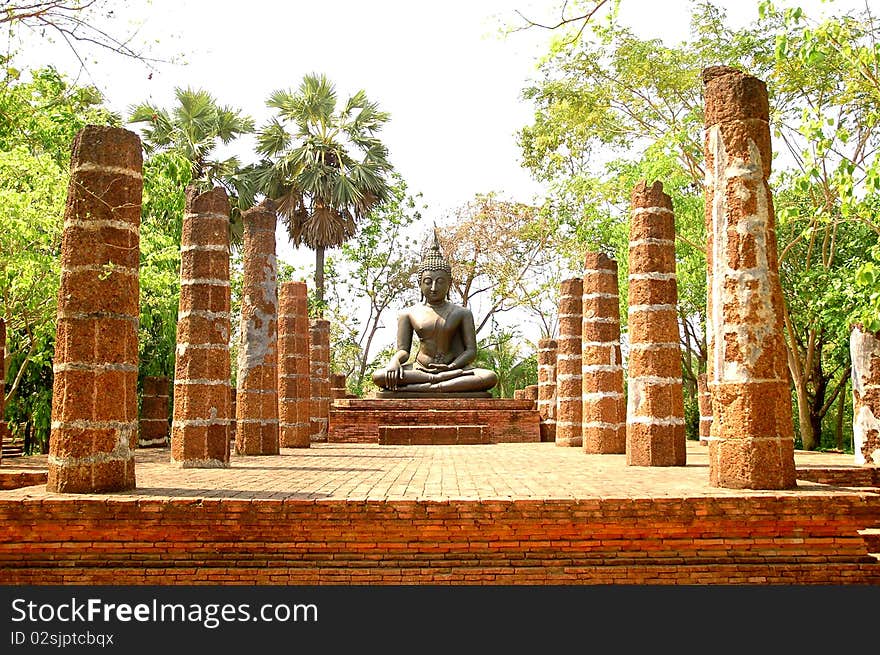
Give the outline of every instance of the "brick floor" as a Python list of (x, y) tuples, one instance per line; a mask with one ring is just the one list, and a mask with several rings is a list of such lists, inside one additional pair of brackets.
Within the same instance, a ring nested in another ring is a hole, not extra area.
[[(532, 443), (444, 446), (392, 446), (369, 444), (314, 444), (310, 449), (282, 449), (279, 456), (233, 456), (229, 469), (181, 469), (170, 466), (168, 449), (137, 450), (137, 488), (131, 491), (83, 497), (100, 497), (257, 499), (398, 500), (548, 500), (559, 499), (736, 497), (874, 494), (877, 489), (836, 487), (800, 479), (796, 490), (762, 491), (710, 488), (706, 446), (688, 440), (687, 467), (628, 467), (624, 455), (587, 455), (578, 448), (563, 448), (551, 443)], [(812, 468), (858, 469), (851, 455), (797, 451), (795, 458), (799, 472)], [(46, 456), (33, 456), (4, 461), (0, 469), (0, 476), (45, 468)], [(44, 484), (0, 492), (0, 499), (49, 498), (60, 496), (46, 491)]]

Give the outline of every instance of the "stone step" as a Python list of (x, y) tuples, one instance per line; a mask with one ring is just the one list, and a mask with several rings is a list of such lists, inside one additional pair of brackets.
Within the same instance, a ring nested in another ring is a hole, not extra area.
[(869, 553), (876, 557), (880, 554), (880, 528), (869, 528), (858, 531), (866, 543)]
[(475, 444), (488, 444), (492, 442), (488, 425), (378, 425), (379, 444), (386, 445), (452, 445)]

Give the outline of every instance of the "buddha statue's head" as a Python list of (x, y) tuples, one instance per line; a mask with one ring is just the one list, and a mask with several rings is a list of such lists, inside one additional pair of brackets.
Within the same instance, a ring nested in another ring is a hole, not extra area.
[(443, 254), (435, 231), (432, 243), (422, 251), (422, 257), (419, 267), (419, 283), (422, 299), (430, 303), (442, 302), (448, 298), (448, 294), (451, 283), (451, 266)]

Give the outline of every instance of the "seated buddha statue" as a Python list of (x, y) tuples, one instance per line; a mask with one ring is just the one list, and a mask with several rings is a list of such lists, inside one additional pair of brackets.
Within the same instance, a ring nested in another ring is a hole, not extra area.
[[(497, 375), (491, 370), (470, 366), (477, 356), (476, 333), (472, 312), (466, 307), (450, 302), (447, 298), (451, 283), (451, 268), (441, 251), (435, 234), (433, 244), (424, 251), (419, 270), (419, 285), (422, 297), (421, 302), (402, 311), (398, 316), (397, 350), (385, 367), (373, 372), (373, 381), (382, 390), (398, 392), (444, 393), (455, 392), (485, 392), (497, 383)], [(411, 353), (414, 333), (419, 337), (419, 347), (414, 362), (408, 363)]]

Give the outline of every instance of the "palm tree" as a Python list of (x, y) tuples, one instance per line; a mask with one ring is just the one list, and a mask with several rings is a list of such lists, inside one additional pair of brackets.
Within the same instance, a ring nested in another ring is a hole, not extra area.
[(202, 90), (175, 88), (177, 105), (169, 111), (147, 103), (142, 103), (129, 108), (131, 123), (143, 123), (143, 144), (147, 155), (162, 152), (175, 151), (191, 162), (191, 182), (204, 191), (218, 184), (226, 188), (233, 200), (232, 205), (235, 210), (240, 205), (245, 208), (253, 203), (253, 184), (246, 169), (242, 169), (238, 158), (234, 156), (224, 159), (213, 159), (214, 151), (221, 143), (227, 145), (239, 136), (253, 132), (255, 127), (253, 119), (231, 107), (218, 105), (216, 100), (209, 92)]
[(319, 311), (324, 307), (324, 255), (326, 249), (340, 246), (355, 234), (358, 222), (375, 206), (389, 195), (390, 187), (387, 177), (392, 168), (387, 159), (387, 149), (375, 135), (391, 117), (359, 90), (338, 109), (335, 86), (324, 75), (310, 74), (304, 77), (297, 91), (281, 90), (273, 92), (267, 101), (268, 106), (277, 110), (277, 115), (257, 133), (257, 151), (266, 158), (256, 168), (258, 188), (278, 203), (278, 210), (294, 246), (304, 244), (316, 253), (315, 285)]

